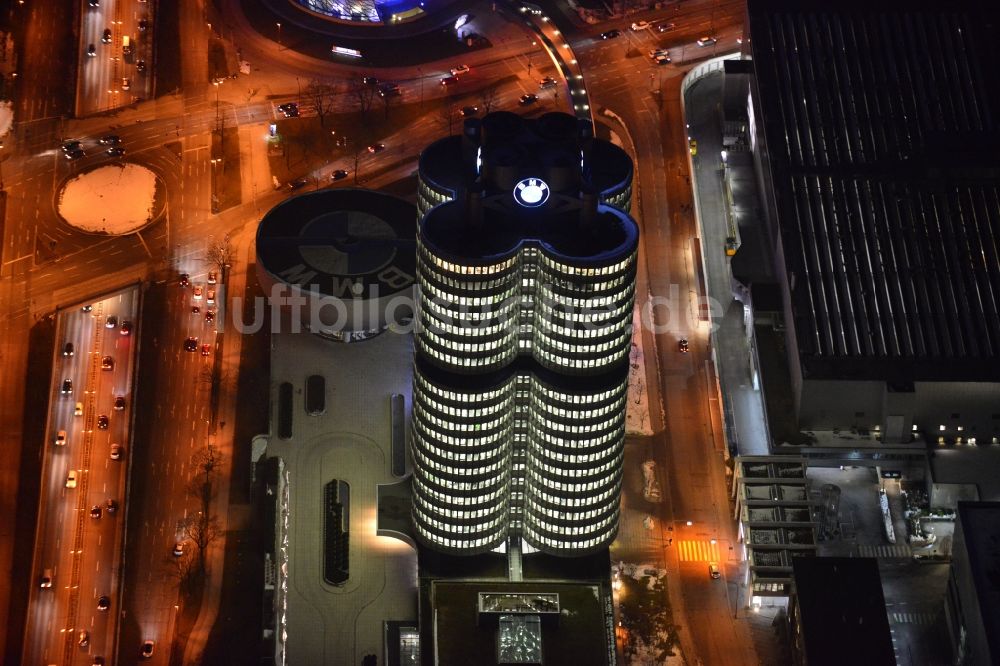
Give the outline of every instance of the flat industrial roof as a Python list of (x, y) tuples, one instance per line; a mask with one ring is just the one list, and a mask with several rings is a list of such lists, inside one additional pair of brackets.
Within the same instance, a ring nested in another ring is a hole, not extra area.
[(811, 666), (838, 665), (861, 662), (870, 666), (895, 666), (896, 662), (877, 562), (874, 558), (799, 557), (792, 560), (795, 585), (803, 628), (804, 644), (808, 662)]
[(995, 73), (1000, 57), (1000, 3), (990, 0), (962, 0), (944, 3), (925, 0), (842, 1), (798, 0), (749, 0), (748, 11), (756, 86), (752, 123), (764, 132), (766, 157), (773, 181), (778, 227), (790, 291), (799, 354), (806, 376), (922, 380), (992, 380), (1000, 370), (1000, 80)]
[(1000, 570), (1000, 502), (958, 502), (958, 519), (962, 524), (962, 531), (976, 592), (979, 598), (979, 606), (986, 637), (993, 655), (1000, 655), (1000, 580), (997, 575)]

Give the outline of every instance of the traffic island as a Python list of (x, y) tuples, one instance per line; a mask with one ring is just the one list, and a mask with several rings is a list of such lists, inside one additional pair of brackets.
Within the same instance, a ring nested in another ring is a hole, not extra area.
[(212, 132), (211, 164), (212, 182), (212, 213), (216, 214), (238, 205), (242, 202), (241, 195), (241, 164), (238, 128), (234, 127), (225, 127)]
[(101, 166), (70, 178), (62, 185), (57, 196), (57, 208), (60, 218), (75, 230), (92, 234), (121, 235), (135, 233), (156, 221), (164, 213), (166, 197), (163, 182), (153, 171), (141, 165), (130, 163)]

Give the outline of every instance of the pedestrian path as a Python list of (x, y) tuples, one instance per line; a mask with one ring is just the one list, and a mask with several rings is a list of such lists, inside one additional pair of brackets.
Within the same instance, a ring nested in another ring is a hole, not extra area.
[(894, 612), (889, 614), (889, 620), (891, 624), (912, 624), (926, 626), (934, 624), (938, 617), (938, 613), (932, 612)]
[(701, 561), (705, 562), (716, 561), (720, 560), (718, 544), (713, 543), (709, 540), (682, 540), (678, 542), (678, 550), (679, 560), (683, 562), (687, 561), (692, 562)]
[(912, 557), (912, 552), (909, 546), (902, 544), (894, 545), (882, 545), (878, 546), (866, 545), (858, 545), (858, 557), (870, 557), (884, 559), (908, 559)]

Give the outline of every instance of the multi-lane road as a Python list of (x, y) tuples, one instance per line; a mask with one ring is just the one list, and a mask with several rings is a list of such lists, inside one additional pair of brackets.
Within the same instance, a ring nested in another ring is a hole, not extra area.
[(34, 572), (23, 663), (93, 664), (93, 657), (114, 654), (115, 618), (118, 612), (126, 469), (130, 450), (129, 440), (138, 289), (133, 288), (91, 304), (61, 311), (57, 324), (57, 346), (52, 381), (49, 419), (44, 450), (43, 478), (34, 563)]
[(82, 10), (78, 65), (78, 84), (76, 90), (76, 116), (83, 117), (124, 106), (148, 97), (152, 87), (150, 77), (153, 25), (151, 11), (153, 4), (136, 0), (80, 0)]

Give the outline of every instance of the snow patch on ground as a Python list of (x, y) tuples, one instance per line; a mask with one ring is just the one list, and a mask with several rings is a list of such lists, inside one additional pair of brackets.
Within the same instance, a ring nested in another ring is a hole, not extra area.
[(0, 101), (0, 138), (4, 137), (10, 130), (13, 124), (13, 109), (12, 102), (8, 101)]
[(633, 332), (629, 363), (628, 393), (626, 415), (626, 435), (652, 435), (653, 431), (650, 424), (645, 362), (642, 341), (642, 324), (639, 305), (634, 310), (633, 323)]
[(60, 215), (72, 226), (86, 232), (116, 235), (131, 233), (149, 223), (152, 217), (157, 183), (157, 176), (148, 169), (136, 164), (127, 163), (122, 165), (110, 165), (91, 170), (68, 181), (60, 194), (58, 207)]

